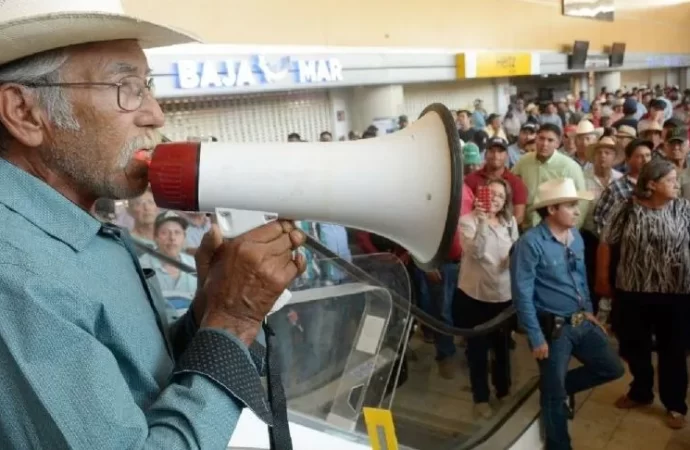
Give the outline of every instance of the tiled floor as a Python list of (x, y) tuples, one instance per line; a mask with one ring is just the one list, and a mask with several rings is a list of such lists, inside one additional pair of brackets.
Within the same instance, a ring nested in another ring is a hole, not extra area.
[[(477, 433), (482, 433), (481, 428), (499, 420), (507, 408), (502, 407), (494, 402), (495, 415), (490, 421), (479, 419), (473, 415), (473, 404), (469, 378), (469, 371), (464, 353), (465, 347), (459, 344), (454, 359), (456, 372), (454, 379), (448, 380), (439, 376), (438, 367), (435, 361), (435, 348), (433, 344), (424, 343), (420, 336), (415, 336), (409, 344), (408, 359), (408, 381), (396, 390), (392, 410), (397, 422), (404, 422), (414, 425), (415, 433), (409, 436), (399, 436), (403, 444), (416, 448), (436, 448), (429, 442), (433, 437), (447, 445), (451, 440), (460, 443)], [(512, 392), (517, 393), (531, 381), (538, 373), (526, 343), (522, 338), (518, 335), (516, 349), (511, 352), (512, 371)]]
[(679, 431), (674, 431), (666, 427), (663, 421), (665, 410), (658, 401), (648, 407), (626, 411), (616, 409), (613, 404), (618, 397), (627, 392), (631, 377), (627, 374), (621, 379), (594, 389), (579, 396), (576, 418), (571, 424), (571, 434), (575, 450), (683, 450), (690, 450), (690, 428)]
[[(650, 407), (627, 411), (617, 410), (612, 403), (626, 392), (631, 378), (627, 372), (623, 378), (590, 391), (579, 394), (576, 399), (577, 409), (575, 420), (570, 423), (574, 450), (690, 450), (690, 425), (686, 430), (676, 431), (670, 430), (664, 423), (664, 410), (658, 400)], [(409, 344), (416, 357), (410, 364), (409, 380), (396, 393), (393, 409), (394, 414), (405, 418), (419, 426), (433, 430), (441, 438), (443, 434), (448, 439), (457, 439), (477, 431), (483, 424), (472, 415), (472, 403), (468, 372), (462, 348), (458, 348), (456, 379), (447, 380), (440, 378), (434, 358), (434, 346), (416, 338)], [(517, 348), (512, 352), (513, 370), (513, 385), (516, 391), (537, 374), (536, 367), (522, 335), (517, 335)]]

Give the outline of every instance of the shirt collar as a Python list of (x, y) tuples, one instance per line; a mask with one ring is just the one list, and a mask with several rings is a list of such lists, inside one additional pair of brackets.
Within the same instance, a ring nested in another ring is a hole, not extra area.
[(83, 250), (97, 234), (101, 227), (101, 222), (63, 196), (49, 185), (1, 158), (0, 159), (0, 202), (55, 239), (65, 243), (77, 252)]
[[(556, 238), (546, 223), (543, 219), (539, 224), (539, 228), (542, 236), (544, 239), (548, 239), (563, 244), (563, 243)], [(574, 241), (574, 236), (571, 229), (568, 232), (567, 241), (565, 245), (568, 246)]]
[(546, 165), (551, 164), (549, 163), (557, 162), (560, 157), (570, 157), (565, 155), (565, 154), (558, 150), (555, 150), (553, 154), (545, 161), (544, 162), (540, 161), (537, 157), (537, 153), (535, 150), (534, 155), (534, 160), (537, 164)]

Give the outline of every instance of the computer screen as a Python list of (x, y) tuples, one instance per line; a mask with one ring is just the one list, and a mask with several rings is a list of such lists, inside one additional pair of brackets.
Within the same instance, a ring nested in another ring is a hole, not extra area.
[(625, 43), (613, 43), (610, 56), (610, 67), (618, 67), (623, 65), (625, 53), (626, 45)]
[(584, 69), (587, 57), (589, 45), (589, 41), (575, 41), (573, 48), (573, 52), (571, 57), (570, 66), (571, 69)]

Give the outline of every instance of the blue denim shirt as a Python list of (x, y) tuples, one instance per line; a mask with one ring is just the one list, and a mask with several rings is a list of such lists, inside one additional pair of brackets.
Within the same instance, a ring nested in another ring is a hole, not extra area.
[[(135, 259), (125, 246), (127, 235), (119, 237), (119, 228), (105, 229), (101, 223), (40, 180), (0, 158), (0, 381), (0, 447), (17, 449), (45, 448), (58, 449), (225, 449), (239, 418), (244, 401), (201, 372), (174, 374), (175, 363), (180, 363), (173, 342), (180, 337), (167, 323), (165, 305), (156, 282), (150, 284), (147, 273), (136, 267)], [(237, 350), (232, 362), (235, 368), (250, 365), (255, 374), (240, 381), (246, 384), (262, 384), (252, 352), (236, 338), (221, 330), (193, 329), (189, 314), (180, 319), (185, 328), (187, 349), (211, 332), (216, 343), (227, 343)]]
[(511, 274), (512, 297), (520, 321), (528, 335), (530, 345), (534, 348), (544, 343), (544, 337), (537, 318), (537, 312), (547, 312), (566, 317), (582, 310), (592, 311), (587, 282), (584, 258), (584, 245), (581, 235), (575, 227), (571, 231), (571, 237), (568, 247), (556, 239), (543, 220), (539, 225), (527, 231), (516, 243), (511, 256), (510, 270)]

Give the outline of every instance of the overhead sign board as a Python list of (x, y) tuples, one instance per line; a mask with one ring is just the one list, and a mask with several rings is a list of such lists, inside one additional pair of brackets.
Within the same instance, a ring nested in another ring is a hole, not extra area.
[(528, 52), (515, 53), (499, 52), (468, 52), (456, 55), (456, 66), (457, 78), (461, 79), (468, 78), (495, 78), (517, 76), (532, 75), (536, 73), (533, 69), (534, 63), (533, 54)]
[(298, 85), (328, 83), (343, 81), (343, 67), (338, 58), (315, 59), (284, 57), (273, 59), (260, 55), (244, 59), (214, 60), (199, 61), (193, 60), (182, 60), (175, 63), (177, 83), (177, 88), (184, 90), (217, 88), (226, 89), (278, 84), (283, 85)]

